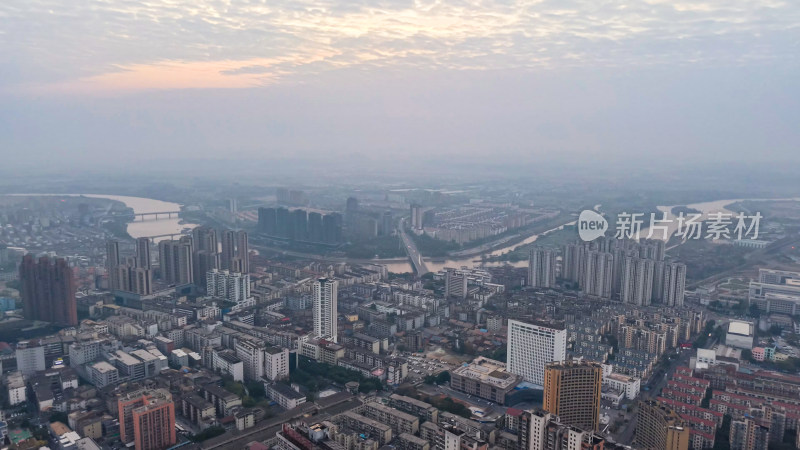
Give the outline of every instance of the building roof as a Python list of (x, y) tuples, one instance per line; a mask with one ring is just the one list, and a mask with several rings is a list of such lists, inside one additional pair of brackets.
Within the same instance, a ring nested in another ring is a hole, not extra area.
[(127, 365), (134, 365), (143, 363), (140, 360), (121, 350), (119, 350), (112, 353), (113, 356), (124, 364)]
[(289, 399), (297, 399), (304, 398), (305, 396), (296, 391), (289, 386), (283, 383), (276, 383), (269, 385), (268, 389), (269, 389), (280, 395)]
[(483, 357), (478, 357), (470, 363), (462, 366), (454, 370), (453, 374), (464, 377), (478, 380), (484, 383), (491, 384), (501, 388), (509, 388), (519, 383), (521, 377), (508, 372), (504, 363)]
[(357, 421), (367, 425), (373, 428), (381, 430), (385, 432), (391, 430), (391, 427), (387, 425), (352, 411), (345, 411), (342, 415), (349, 417)]
[(231, 351), (223, 351), (217, 353), (217, 357), (218, 357), (223, 360), (229, 364), (233, 364), (242, 363), (242, 361), (238, 356), (237, 358), (236, 354)]
[(405, 421), (412, 422), (418, 420), (417, 417), (407, 413), (390, 407), (377, 402), (373, 402), (371, 403), (367, 403), (366, 407), (374, 408), (388, 414), (401, 419)]
[(424, 446), (427, 442), (419, 437), (413, 435), (408, 433), (401, 433), (398, 437), (399, 439), (413, 444), (420, 447)]
[(410, 404), (422, 409), (426, 409), (435, 408), (431, 404), (411, 397), (405, 396), (398, 394), (391, 394), (390, 399), (398, 400), (398, 401)]
[(752, 336), (752, 331), (753, 325), (748, 322), (735, 321), (731, 321), (728, 328), (728, 333), (733, 334), (745, 336)]
[(213, 383), (206, 385), (202, 388), (216, 397), (221, 398), (227, 401), (228, 400), (238, 399), (239, 397), (235, 394)]
[(185, 402), (198, 409), (202, 409), (213, 408), (213, 404), (212, 404), (196, 394), (191, 394), (184, 397), (183, 399)]
[(524, 411), (514, 408), (508, 408), (506, 412), (506, 415), (515, 417), (520, 416), (523, 412)]
[(102, 361), (91, 366), (93, 369), (101, 373), (105, 373), (118, 370), (108, 362)]
[(61, 422), (57, 421), (55, 422), (50, 423), (50, 427), (53, 432), (56, 436), (60, 436), (72, 431), (67, 425)]
[(274, 346), (268, 345), (265, 347), (265, 351), (270, 354), (278, 354), (284, 352), (285, 348)]

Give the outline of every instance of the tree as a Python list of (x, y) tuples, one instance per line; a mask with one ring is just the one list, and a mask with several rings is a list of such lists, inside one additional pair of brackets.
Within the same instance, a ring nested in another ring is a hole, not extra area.
[(743, 349), (741, 353), (741, 358), (750, 362), (754, 362), (755, 361), (753, 357), (752, 351), (748, 349)]
[(782, 328), (779, 326), (775, 324), (771, 325), (768, 331), (769, 331), (769, 333), (775, 336), (777, 336), (781, 334), (782, 332)]
[(263, 383), (256, 381), (251, 381), (246, 384), (247, 391), (250, 396), (256, 399), (261, 399), (266, 397), (266, 395)]
[(760, 310), (756, 304), (751, 304), (749, 308), (749, 315), (754, 318), (759, 318), (761, 314)]
[(507, 362), (507, 348), (504, 344), (490, 353), (488, 356), (491, 359), (502, 362)]
[(456, 402), (450, 397), (446, 397), (439, 399), (432, 399), (429, 403), (433, 404), (436, 407), (443, 411), (458, 415), (462, 417), (469, 418), (472, 416), (472, 412), (464, 404)]
[(227, 390), (235, 394), (241, 398), (245, 395), (245, 388), (243, 384), (239, 382), (235, 381), (234, 382), (232, 378), (223, 382), (223, 387)]
[(225, 433), (225, 428), (221, 426), (213, 426), (208, 428), (207, 428), (199, 433), (188, 437), (190, 441), (197, 442), (201, 442), (223, 434)]

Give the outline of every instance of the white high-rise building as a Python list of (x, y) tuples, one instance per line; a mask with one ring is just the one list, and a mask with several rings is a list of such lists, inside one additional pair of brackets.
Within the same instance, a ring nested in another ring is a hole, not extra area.
[(532, 287), (539, 287), (546, 288), (555, 287), (556, 275), (556, 255), (555, 251), (539, 248), (535, 248), (530, 251), (528, 285)]
[(651, 304), (653, 288), (653, 284), (655, 261), (651, 259), (643, 259), (629, 256), (624, 259), (622, 270), (620, 298), (623, 303), (634, 304), (640, 306), (647, 306)]
[(338, 326), (337, 319), (338, 312), (337, 305), (337, 301), (338, 281), (325, 278), (320, 278), (313, 285), (313, 310), (314, 332), (315, 337), (324, 338), (337, 343), (337, 330)]
[(507, 371), (522, 376), (524, 380), (542, 386), (544, 382), (544, 371), (546, 364), (555, 361), (564, 361), (566, 357), (566, 347), (567, 333), (565, 328), (547, 324), (535, 324), (514, 320), (508, 320), (507, 356)]
[(238, 304), (250, 299), (250, 274), (232, 273), (226, 270), (211, 269), (206, 276), (206, 282), (207, 294), (210, 296), (219, 297)]
[(686, 268), (685, 264), (679, 263), (669, 263), (664, 265), (663, 274), (663, 293), (662, 300), (665, 305), (678, 307), (683, 306), (685, 289)]
[(283, 379), (289, 377), (289, 350), (285, 348), (272, 346), (267, 346), (265, 350), (265, 364), (264, 377), (272, 381)]
[(614, 261), (613, 254), (605, 252), (593, 251), (586, 251), (584, 255), (583, 273), (581, 280), (581, 290), (587, 295), (604, 298), (610, 298), (612, 294), (612, 278)]
[(526, 450), (546, 450), (547, 436), (546, 430), (547, 426), (554, 417), (552, 414), (542, 410), (535, 410), (530, 412), (530, 427), (528, 435), (529, 444)]
[(7, 397), (11, 406), (27, 402), (26, 401), (26, 392), (27, 392), (25, 380), (21, 372), (12, 372), (7, 375), (6, 384), (8, 392), (7, 393)]
[(17, 365), (17, 370), (24, 375), (29, 375), (38, 371), (42, 371), (46, 369), (45, 364), (45, 360), (44, 347), (33, 344), (27, 341), (23, 341), (18, 343), (15, 354)]
[(582, 282), (584, 259), (585, 251), (583, 246), (579, 244), (568, 244), (563, 247), (562, 254), (561, 277), (565, 280), (578, 283)]
[(234, 349), (237, 357), (242, 360), (243, 366), (243, 375), (245, 380), (252, 381), (260, 381), (264, 374), (265, 364), (265, 354), (266, 344), (263, 342), (258, 342), (254, 340), (239, 339), (236, 342)]
[(463, 299), (467, 298), (468, 290), (468, 276), (466, 271), (449, 268), (446, 268), (445, 279), (445, 298), (456, 297)]

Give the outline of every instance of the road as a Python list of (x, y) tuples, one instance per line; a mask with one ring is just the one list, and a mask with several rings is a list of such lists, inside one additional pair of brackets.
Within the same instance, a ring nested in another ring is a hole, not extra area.
[[(647, 384), (642, 385), (642, 390), (638, 399), (643, 400), (653, 400), (658, 396), (663, 388), (679, 366), (688, 366), (690, 357), (694, 353), (693, 349), (680, 350), (677, 356), (673, 353), (667, 353), (672, 356), (666, 368), (656, 369)], [(626, 416), (630, 420), (618, 431), (612, 435), (619, 443), (631, 445), (633, 441), (637, 420), (636, 414), (631, 414)], [(612, 413), (612, 422), (615, 418)], [(643, 390), (648, 387), (647, 391)]]
[(429, 271), (422, 257), (411, 238), (405, 233), (405, 220), (404, 218), (400, 220), (398, 231), (403, 242), (410, 260), (418, 276), (420, 277), (428, 273)]

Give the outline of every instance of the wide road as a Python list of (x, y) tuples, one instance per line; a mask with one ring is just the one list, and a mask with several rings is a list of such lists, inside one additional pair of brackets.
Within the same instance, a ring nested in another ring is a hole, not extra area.
[(403, 217), (399, 223), (398, 231), (406, 249), (406, 251), (418, 276), (420, 277), (428, 273), (429, 271), (422, 257), (411, 238), (405, 233), (405, 220)]

